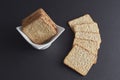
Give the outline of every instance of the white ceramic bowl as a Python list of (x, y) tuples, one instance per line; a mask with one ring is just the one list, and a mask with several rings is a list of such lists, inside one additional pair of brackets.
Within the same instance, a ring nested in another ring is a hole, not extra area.
[(25, 40), (35, 48), (39, 50), (43, 50), (49, 48), (54, 41), (62, 34), (63, 31), (64, 33), (65, 28), (64, 28), (60, 26), (56, 25), (57, 29), (57, 34), (48, 42), (44, 44), (36, 44), (31, 41), (22, 31), (21, 28), (23, 26), (20, 26), (16, 27), (17, 31), (22, 35)]

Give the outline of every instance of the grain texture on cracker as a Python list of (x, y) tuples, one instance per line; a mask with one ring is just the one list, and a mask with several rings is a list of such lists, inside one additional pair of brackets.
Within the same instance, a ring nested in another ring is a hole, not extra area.
[(77, 38), (89, 40), (96, 41), (100, 44), (101, 43), (101, 39), (100, 34), (97, 34), (89, 32), (76, 32), (75, 34), (75, 38)]
[(74, 26), (73, 30), (74, 28), (74, 32), (80, 32), (78, 31), (84, 32), (88, 32), (99, 33), (99, 31), (98, 24), (96, 23), (88, 23), (90, 24), (83, 23), (85, 24), (75, 25)]

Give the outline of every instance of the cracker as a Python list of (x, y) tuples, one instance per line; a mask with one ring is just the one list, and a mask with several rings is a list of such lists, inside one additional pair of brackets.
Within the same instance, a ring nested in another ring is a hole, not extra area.
[(64, 60), (64, 64), (65, 64), (76, 71), (77, 72), (84, 76), (87, 75), (87, 74), (92, 66), (95, 60), (95, 56), (89, 53), (89, 52), (82, 48), (76, 45), (74, 46), (73, 47), (69, 53)]

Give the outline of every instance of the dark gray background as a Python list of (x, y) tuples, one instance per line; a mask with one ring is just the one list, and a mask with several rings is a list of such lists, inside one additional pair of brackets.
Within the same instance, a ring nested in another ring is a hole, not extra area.
[[(1, 0), (0, 3), (0, 80), (120, 80), (120, 0)], [(102, 42), (101, 47), (99, 51), (99, 55), (97, 64), (93, 66), (87, 76), (83, 77), (74, 71), (63, 64), (63, 60), (70, 50), (72, 46), (72, 43), (74, 36), (73, 32), (72, 32), (67, 23), (67, 21), (80, 16), (87, 13), (88, 13), (93, 17), (94, 21), (98, 22), (102, 39)], [(51, 47), (46, 50), (42, 51), (37, 50), (32, 47), (28, 44), (16, 30), (15, 28), (20, 25), (21, 25), (21, 20), (36, 10), (41, 7), (42, 7), (58, 25), (63, 26), (66, 30), (52, 45)]]

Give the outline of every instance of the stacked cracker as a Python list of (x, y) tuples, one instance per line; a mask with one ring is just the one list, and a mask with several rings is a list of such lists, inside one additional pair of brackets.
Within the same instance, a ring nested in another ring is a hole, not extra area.
[(87, 75), (88, 72), (94, 63), (95, 64), (97, 61), (98, 51), (100, 47), (101, 39), (99, 31), (98, 24), (95, 22), (93, 20), (90, 16), (91, 15), (87, 14), (83, 16), (70, 21), (68, 23), (71, 28), (75, 34), (75, 37), (73, 43), (73, 47), (69, 53), (64, 60), (64, 62), (65, 64), (79, 73), (84, 76)]
[(22, 25), (22, 32), (23, 30), (24, 34), (28, 35), (26, 36), (29, 37), (30, 40), (34, 43), (38, 44), (42, 44), (48, 41), (57, 34), (56, 24), (54, 22), (47, 14), (42, 8), (41, 8), (37, 10), (33, 13), (24, 19), (23, 18)]

